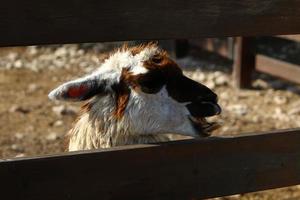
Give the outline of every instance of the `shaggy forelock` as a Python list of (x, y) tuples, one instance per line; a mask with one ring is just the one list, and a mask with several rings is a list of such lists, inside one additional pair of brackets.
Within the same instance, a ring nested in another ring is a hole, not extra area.
[(150, 43), (146, 44), (142, 44), (138, 46), (130, 47), (127, 46), (129, 45), (124, 45), (121, 47), (111, 52), (107, 58), (105, 60), (103, 64), (100, 68), (106, 68), (115, 69), (121, 72), (123, 68), (130, 68), (134, 67), (140, 63), (138, 62), (143, 62), (148, 60), (153, 56), (162, 52), (163, 52), (157, 45), (156, 43)]

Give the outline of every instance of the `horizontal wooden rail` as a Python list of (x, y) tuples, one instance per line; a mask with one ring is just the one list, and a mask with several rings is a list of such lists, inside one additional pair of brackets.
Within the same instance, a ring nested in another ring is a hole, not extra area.
[(256, 57), (256, 70), (262, 72), (266, 73), (294, 82), (300, 84), (300, 66), (284, 61), (269, 57), (265, 56), (266, 55), (257, 54)]
[(38, 0), (32, 0), (28, 1), (20, 0), (11, 0), (1, 2), (0, 13), (0, 46), (64, 43), (114, 41), (144, 39), (164, 39), (208, 37), (225, 36), (244, 36), (290, 34), (300, 33), (300, 14), (299, 10), (300, 4), (300, 0), (243, 0), (239, 1), (235, 0), (153, 0), (149, 1), (133, 0), (59, 0), (44, 1)]
[(204, 198), (235, 194), (300, 184), (300, 129), (279, 131), (255, 135), (250, 135), (234, 137), (212, 138), (171, 142), (158, 145), (148, 145), (130, 146), (104, 150), (67, 153), (62, 155), (33, 158), (22, 158), (0, 162), (0, 177), (1, 199), (25, 199), (36, 200), (95, 199), (187, 199)]
[(277, 37), (286, 39), (298, 42), (300, 42), (300, 35), (299, 34), (297, 35), (281, 35), (277, 36)]

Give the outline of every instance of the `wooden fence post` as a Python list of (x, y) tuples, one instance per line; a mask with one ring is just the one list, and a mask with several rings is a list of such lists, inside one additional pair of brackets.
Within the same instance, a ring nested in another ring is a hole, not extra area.
[(175, 40), (175, 54), (177, 58), (181, 58), (187, 56), (189, 49), (189, 44), (188, 40), (184, 39), (177, 39), (179, 40)]
[(234, 55), (233, 74), (235, 85), (238, 88), (249, 88), (251, 87), (252, 75), (255, 68), (255, 63), (254, 42), (254, 38), (248, 37), (237, 37), (235, 42)]

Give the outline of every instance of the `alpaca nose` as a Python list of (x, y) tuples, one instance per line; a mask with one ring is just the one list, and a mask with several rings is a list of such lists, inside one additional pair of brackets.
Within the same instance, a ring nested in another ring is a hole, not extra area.
[(209, 91), (209, 93), (205, 95), (202, 95), (197, 97), (197, 101), (205, 102), (209, 102), (217, 104), (218, 100), (218, 96), (214, 93), (215, 92)]
[(197, 96), (196, 100), (187, 105), (187, 107), (192, 116), (204, 117), (215, 116), (213, 115), (218, 115), (220, 114), (222, 110), (220, 106), (218, 104), (218, 96), (213, 92), (209, 89), (207, 88), (208, 90), (204, 93), (200, 94), (202, 95)]
[(206, 86), (184, 76), (180, 76), (173, 79), (168, 80), (167, 89), (169, 94), (172, 98), (178, 102), (183, 103), (187, 103), (186, 106), (191, 114), (196, 117), (204, 117), (216, 115), (221, 113), (221, 107), (217, 104), (218, 100), (217, 95), (210, 89)]
[(214, 92), (210, 91), (210, 92), (205, 95), (206, 96), (201, 96), (198, 98), (198, 102), (200, 101), (201, 106), (202, 108), (206, 108), (206, 110), (208, 110), (209, 115), (216, 115), (220, 114), (222, 110), (220, 106), (218, 104), (218, 97)]
[(216, 103), (212, 102), (204, 101), (200, 101), (202, 102), (193, 102), (189, 104), (186, 105), (186, 106), (191, 114), (192, 116), (197, 117), (207, 117), (217, 115), (219, 115), (222, 111), (221, 107)]

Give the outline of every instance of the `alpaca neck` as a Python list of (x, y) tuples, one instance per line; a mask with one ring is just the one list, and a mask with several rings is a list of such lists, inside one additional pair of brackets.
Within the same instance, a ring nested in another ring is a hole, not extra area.
[(103, 148), (108, 148), (118, 146), (136, 144), (141, 144), (161, 142), (169, 140), (167, 136), (158, 134), (159, 135), (135, 135), (131, 133), (119, 130), (121, 132), (113, 132), (117, 130), (117, 128), (112, 126), (112, 125), (105, 130), (99, 128), (101, 122), (94, 122), (89, 121), (90, 116), (87, 114), (82, 115), (73, 128), (69, 133), (69, 151), (83, 150)]
[(107, 148), (118, 146), (134, 144), (140, 144), (160, 142), (169, 140), (166, 135), (158, 134), (153, 135), (149, 134), (145, 135), (137, 133), (130, 129), (130, 122), (124, 118), (120, 119), (116, 119), (112, 114), (114, 112), (114, 108), (111, 102), (114, 102), (113, 99), (109, 99), (102, 97), (100, 102), (98, 99), (93, 102), (88, 103), (83, 107), (83, 111), (73, 128), (72, 128), (68, 134), (69, 140), (69, 151), (84, 150), (90, 149)]

